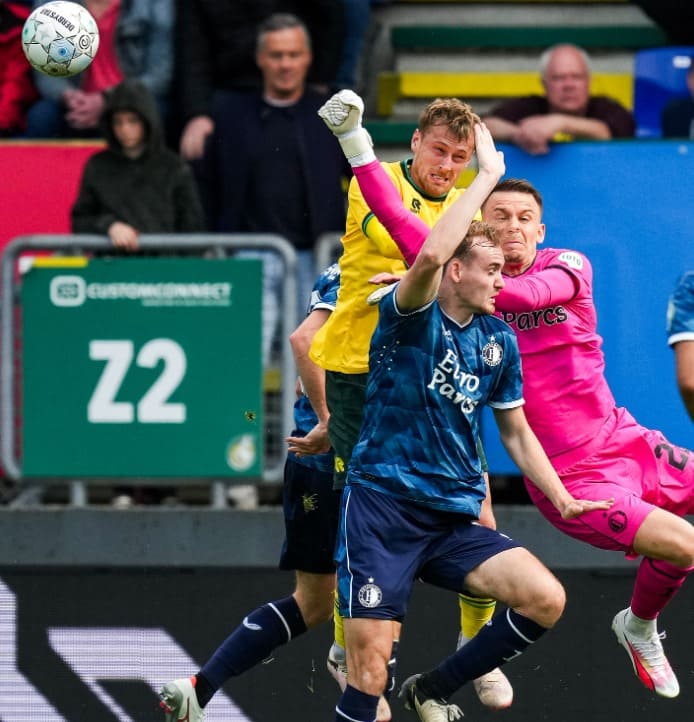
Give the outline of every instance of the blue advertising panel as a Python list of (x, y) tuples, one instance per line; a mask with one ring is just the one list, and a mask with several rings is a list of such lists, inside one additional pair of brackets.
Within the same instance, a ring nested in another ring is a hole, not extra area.
[[(668, 298), (680, 273), (694, 267), (694, 143), (673, 141), (643, 142), (614, 141), (556, 144), (547, 156), (530, 156), (516, 147), (502, 145), (506, 161), (507, 177), (526, 178), (543, 194), (547, 246), (579, 250), (590, 258), (594, 273), (594, 293), (598, 314), (598, 329), (603, 338), (607, 377), (619, 405), (627, 407), (642, 425), (660, 430), (675, 444), (694, 447), (694, 426), (685, 413), (675, 382), (673, 355), (665, 340), (665, 317)], [(485, 410), (483, 440), (492, 474), (515, 474), (519, 473), (500, 443), (493, 415)]]

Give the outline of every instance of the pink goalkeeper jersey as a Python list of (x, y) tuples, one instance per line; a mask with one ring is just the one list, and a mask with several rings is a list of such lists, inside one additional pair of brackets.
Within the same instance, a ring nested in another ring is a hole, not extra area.
[(513, 327), (517, 334), (522, 361), (526, 417), (547, 454), (558, 468), (582, 457), (580, 448), (596, 436), (615, 406), (615, 401), (604, 375), (604, 357), (601, 349), (602, 339), (597, 332), (597, 317), (592, 295), (592, 268), (587, 258), (576, 251), (549, 248), (539, 250), (533, 264), (523, 273), (515, 277), (504, 277), (506, 285), (496, 300), (497, 314)]

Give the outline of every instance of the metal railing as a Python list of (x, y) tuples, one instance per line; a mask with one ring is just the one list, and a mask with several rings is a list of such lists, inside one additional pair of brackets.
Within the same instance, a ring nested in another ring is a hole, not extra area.
[(324, 233), (318, 238), (315, 251), (316, 267), (319, 273), (330, 265), (338, 260), (342, 252), (341, 233), (336, 232), (332, 233)]

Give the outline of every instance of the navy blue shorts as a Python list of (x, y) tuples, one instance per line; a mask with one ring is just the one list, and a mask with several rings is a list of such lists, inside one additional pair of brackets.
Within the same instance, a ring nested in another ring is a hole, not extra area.
[(336, 550), (337, 580), (341, 616), (403, 620), (415, 579), (455, 592), (466, 592), (465, 579), (467, 574), (488, 559), (503, 551), (521, 546), (517, 542), (460, 514), (432, 509), (362, 486), (349, 486), (344, 490)]
[(300, 464), (291, 458), (287, 458), (284, 471), (283, 504), (286, 536), (279, 561), (279, 568), (283, 570), (296, 570), (314, 573), (332, 573), (336, 569), (333, 560), (337, 530), (341, 492), (333, 489), (333, 474)]

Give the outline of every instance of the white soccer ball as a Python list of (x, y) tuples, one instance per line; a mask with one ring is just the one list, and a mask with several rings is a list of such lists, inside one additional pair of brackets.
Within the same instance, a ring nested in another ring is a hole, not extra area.
[(31, 13), (24, 23), (21, 40), (24, 53), (31, 65), (38, 71), (51, 76), (73, 76), (85, 70), (91, 63), (95, 56), (99, 46), (99, 34), (95, 20), (87, 10), (77, 3), (64, 0), (53, 0), (38, 7)]

